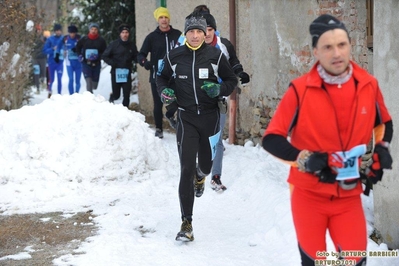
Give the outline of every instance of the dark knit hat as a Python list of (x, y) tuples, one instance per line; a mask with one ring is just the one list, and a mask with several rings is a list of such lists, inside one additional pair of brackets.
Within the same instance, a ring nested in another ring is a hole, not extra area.
[(207, 22), (206, 22), (205, 18), (196, 13), (192, 13), (187, 18), (186, 16), (184, 33), (185, 35), (189, 30), (196, 29), (202, 30), (205, 34), (206, 35)]
[(215, 30), (217, 30), (216, 26), (216, 22), (214, 17), (210, 14), (203, 14), (203, 16), (206, 20), (207, 26), (210, 27), (211, 27)]
[(71, 25), (69, 26), (68, 27), (68, 33), (77, 33), (78, 31), (77, 27), (75, 25)]
[(128, 30), (126, 31), (130, 32), (130, 26), (126, 24), (122, 24), (118, 27), (118, 32), (120, 33), (124, 30)]
[(54, 23), (53, 31), (55, 31), (62, 30), (62, 26), (61, 25), (56, 23), (55, 25)]
[(342, 29), (346, 31), (348, 35), (348, 39), (349, 38), (349, 34), (343, 22), (342, 22), (333, 16), (328, 14), (323, 14), (314, 20), (310, 25), (309, 29), (312, 39), (312, 47), (316, 47), (318, 40), (322, 34), (326, 32), (327, 31), (335, 29)]
[(100, 24), (93, 22), (89, 24), (89, 30), (93, 27), (97, 28), (99, 31), (99, 25)]
[(195, 7), (193, 11), (193, 12), (197, 12), (202, 15), (206, 14), (210, 14), (210, 9), (206, 6), (208, 5), (199, 5)]

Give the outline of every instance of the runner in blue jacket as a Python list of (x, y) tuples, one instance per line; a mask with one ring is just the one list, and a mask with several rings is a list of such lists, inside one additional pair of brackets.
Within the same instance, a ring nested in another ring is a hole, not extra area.
[[(58, 56), (56, 56), (55, 61), (59, 60), (58, 58), (63, 57), (66, 64), (67, 72), (69, 78), (68, 89), (70, 94), (79, 93), (81, 83), (80, 83), (82, 71), (82, 65), (78, 58), (75, 47), (80, 38), (80, 34), (77, 34), (78, 30), (75, 25), (70, 25), (68, 28), (68, 34), (61, 38), (57, 46), (57, 50)], [(75, 83), (75, 90), (74, 87), (74, 81)]]
[(57, 51), (57, 46), (59, 42), (62, 38), (62, 28), (60, 24), (55, 24), (53, 30), (54, 34), (47, 39), (45, 44), (43, 48), (43, 52), (47, 55), (48, 68), (49, 76), (48, 87), (49, 95), (47, 96), (51, 97), (52, 91), (52, 86), (55, 79), (55, 73), (57, 73), (57, 88), (58, 94), (62, 94), (62, 83), (61, 81), (63, 73), (63, 58), (60, 53), (58, 59), (56, 59)]

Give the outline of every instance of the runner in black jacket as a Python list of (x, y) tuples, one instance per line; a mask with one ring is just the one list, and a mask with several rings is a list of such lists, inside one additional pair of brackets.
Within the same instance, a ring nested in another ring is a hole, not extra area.
[[(194, 191), (197, 198), (203, 194), (205, 182), (205, 176), (209, 174), (211, 170), (215, 147), (220, 135), (219, 121), (218, 97), (230, 95), (237, 84), (237, 79), (227, 59), (220, 50), (204, 43), (207, 25), (203, 17), (193, 14), (186, 18), (185, 29), (187, 40), (186, 44), (171, 51), (166, 55), (157, 74), (157, 84), (161, 98), (166, 105), (176, 101), (179, 107), (177, 131), (176, 135), (181, 169), (180, 176), (179, 193), (182, 221), (181, 231), (177, 235), (176, 240), (190, 241), (194, 239), (191, 225), (194, 199)], [(175, 88), (171, 89), (168, 84), (173, 77), (175, 84)], [(198, 167), (195, 163), (198, 154)], [(217, 82), (220, 78), (222, 83)]]
[[(146, 69), (150, 71), (149, 81), (151, 85), (154, 107), (153, 113), (155, 122), (156, 130), (155, 135), (161, 139), (163, 136), (163, 110), (162, 112), (163, 105), (159, 97), (156, 86), (156, 74), (158, 70), (159, 64), (167, 53), (174, 48), (181, 33), (181, 31), (173, 28), (170, 24), (170, 15), (168, 9), (163, 7), (159, 7), (154, 12), (154, 16), (159, 26), (152, 32), (146, 36), (138, 55), (138, 63)], [(150, 61), (146, 59), (149, 53), (151, 53)]]
[(82, 63), (82, 71), (84, 75), (86, 82), (86, 90), (92, 93), (97, 89), (101, 71), (101, 57), (107, 46), (105, 39), (99, 35), (99, 25), (96, 23), (91, 23), (89, 26), (89, 33), (78, 41), (75, 48), (73, 51), (79, 54), (79, 59)]
[(130, 101), (130, 94), (132, 86), (131, 74), (133, 65), (133, 62), (136, 62), (138, 53), (136, 45), (131, 41), (129, 40), (130, 30), (130, 26), (123, 24), (119, 26), (118, 30), (120, 34), (120, 38), (112, 42), (107, 48), (103, 54), (102, 57), (105, 62), (112, 67), (110, 72), (111, 74), (112, 87), (112, 91), (109, 101), (112, 102), (120, 98), (121, 87), (123, 92), (123, 106), (129, 107)]

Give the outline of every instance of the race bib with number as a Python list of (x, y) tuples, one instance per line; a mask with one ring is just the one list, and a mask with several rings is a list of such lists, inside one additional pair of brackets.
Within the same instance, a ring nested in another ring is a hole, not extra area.
[(38, 64), (34, 64), (36, 65), (33, 65), (33, 74), (35, 75), (39, 75), (40, 73), (40, 66)]
[(208, 79), (209, 77), (209, 70), (206, 68), (200, 68), (199, 71), (199, 78), (202, 79)]
[(340, 156), (343, 160), (344, 164), (344, 168), (334, 168), (338, 173), (336, 180), (344, 180), (356, 178), (359, 178), (359, 167), (358, 158), (366, 152), (366, 146), (367, 145), (364, 144), (356, 146), (355, 147), (348, 151), (344, 152), (336, 152), (336, 154)]
[(68, 58), (71, 60), (78, 60), (78, 54), (74, 52), (70, 49), (68, 51)]
[(85, 58), (88, 60), (96, 60), (98, 57), (98, 50), (96, 49), (86, 49), (85, 52)]
[(117, 68), (115, 69), (116, 83), (126, 83), (128, 79), (129, 69), (123, 68)]

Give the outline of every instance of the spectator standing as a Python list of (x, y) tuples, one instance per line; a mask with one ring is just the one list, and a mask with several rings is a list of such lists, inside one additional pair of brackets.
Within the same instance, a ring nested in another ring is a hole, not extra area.
[(32, 53), (33, 60), (32, 64), (33, 66), (34, 82), (37, 89), (37, 93), (40, 93), (40, 88), (43, 83), (44, 87), (46, 83), (46, 72), (47, 56), (43, 51), (44, 45), (46, 41), (46, 39), (42, 33), (42, 28), (39, 24), (36, 28), (36, 39), (34, 45), (34, 47)]
[[(273, 155), (291, 164), (288, 180), (291, 190), (291, 209), (303, 266), (315, 265), (315, 260), (326, 260), (323, 255), (326, 250), (326, 231), (328, 230), (337, 251), (367, 251), (367, 234), (366, 223), (360, 195), (363, 191), (361, 177), (368, 182), (376, 183), (382, 179), (383, 170), (392, 168), (392, 158), (388, 149), (393, 133), (393, 124), (376, 79), (350, 59), (351, 45), (348, 32), (344, 24), (333, 16), (325, 14), (315, 19), (309, 27), (312, 38), (313, 54), (317, 61), (309, 72), (291, 82), (264, 134), (263, 147)], [(375, 130), (375, 144), (371, 163), (361, 172), (362, 166), (358, 164), (359, 160), (366, 151), (366, 147), (373, 135)], [(356, 261), (356, 265), (366, 265), (366, 257), (344, 255), (342, 259)], [(290, 141), (286, 140), (290, 134)]]
[[(152, 32), (146, 36), (138, 55), (138, 63), (147, 70), (150, 70), (150, 74), (149, 81), (151, 85), (154, 106), (153, 111), (156, 129), (155, 136), (163, 139), (163, 105), (157, 91), (156, 82), (156, 74), (164, 56), (167, 53), (175, 47), (178, 39), (182, 32), (173, 28), (170, 24), (170, 15), (168, 9), (163, 7), (159, 7), (154, 12), (154, 17), (158, 23), (158, 27)], [(150, 61), (146, 59), (149, 53), (151, 53)]]
[(120, 98), (121, 88), (123, 92), (123, 106), (129, 107), (130, 101), (130, 97), (132, 86), (132, 80), (131, 75), (134, 62), (137, 62), (137, 55), (138, 53), (136, 45), (129, 39), (130, 33), (130, 26), (126, 24), (123, 24), (119, 26), (118, 30), (120, 37), (109, 45), (105, 51), (102, 56), (103, 60), (109, 65), (111, 66), (111, 72), (112, 92), (109, 101), (112, 102)]
[[(77, 32), (79, 31), (75, 25), (69, 25), (68, 28), (68, 34), (63, 37), (58, 44), (57, 49), (57, 53), (59, 54), (63, 52), (63, 55), (66, 66), (68, 76), (69, 80), (68, 86), (69, 94), (71, 95), (74, 93), (79, 93), (81, 84), (80, 82), (81, 78), (82, 69), (82, 65), (78, 58), (75, 47), (78, 41), (80, 40), (81, 36)], [(73, 87), (75, 82), (75, 88)], [(55, 59), (59, 58), (59, 56)]]
[(104, 38), (100, 36), (99, 31), (99, 25), (96, 23), (90, 23), (89, 27), (89, 31), (88, 35), (81, 38), (77, 43), (74, 51), (79, 55), (78, 57), (82, 64), (82, 69), (84, 77), (86, 81), (86, 89), (93, 94), (93, 90), (96, 90), (99, 82), (101, 70), (101, 57), (107, 46), (106, 42)]
[[(180, 161), (180, 181), (178, 190), (181, 209), (182, 225), (176, 237), (177, 241), (194, 241), (192, 223), (194, 196), (201, 197), (205, 187), (205, 177), (211, 172), (214, 146), (219, 139), (220, 129), (218, 101), (218, 96), (229, 96), (237, 84), (237, 79), (227, 59), (219, 49), (204, 43), (207, 25), (205, 19), (198, 14), (193, 13), (186, 18), (184, 31), (187, 38), (186, 44), (172, 50), (165, 56), (157, 74), (157, 85), (162, 101), (166, 104), (170, 104), (176, 101), (179, 109), (177, 114), (178, 122), (176, 135), (177, 145)], [(169, 88), (171, 79), (175, 80), (175, 89)], [(198, 155), (198, 164), (195, 162)], [(223, 82), (219, 83), (218, 78)]]
[(54, 34), (47, 39), (45, 44), (43, 48), (43, 53), (47, 54), (48, 70), (49, 74), (48, 97), (51, 97), (52, 93), (52, 86), (55, 79), (55, 75), (57, 75), (57, 90), (58, 94), (62, 94), (62, 86), (63, 64), (63, 58), (59, 53), (57, 58), (57, 46), (59, 42), (62, 38), (62, 26), (59, 24), (54, 24), (53, 30)]

